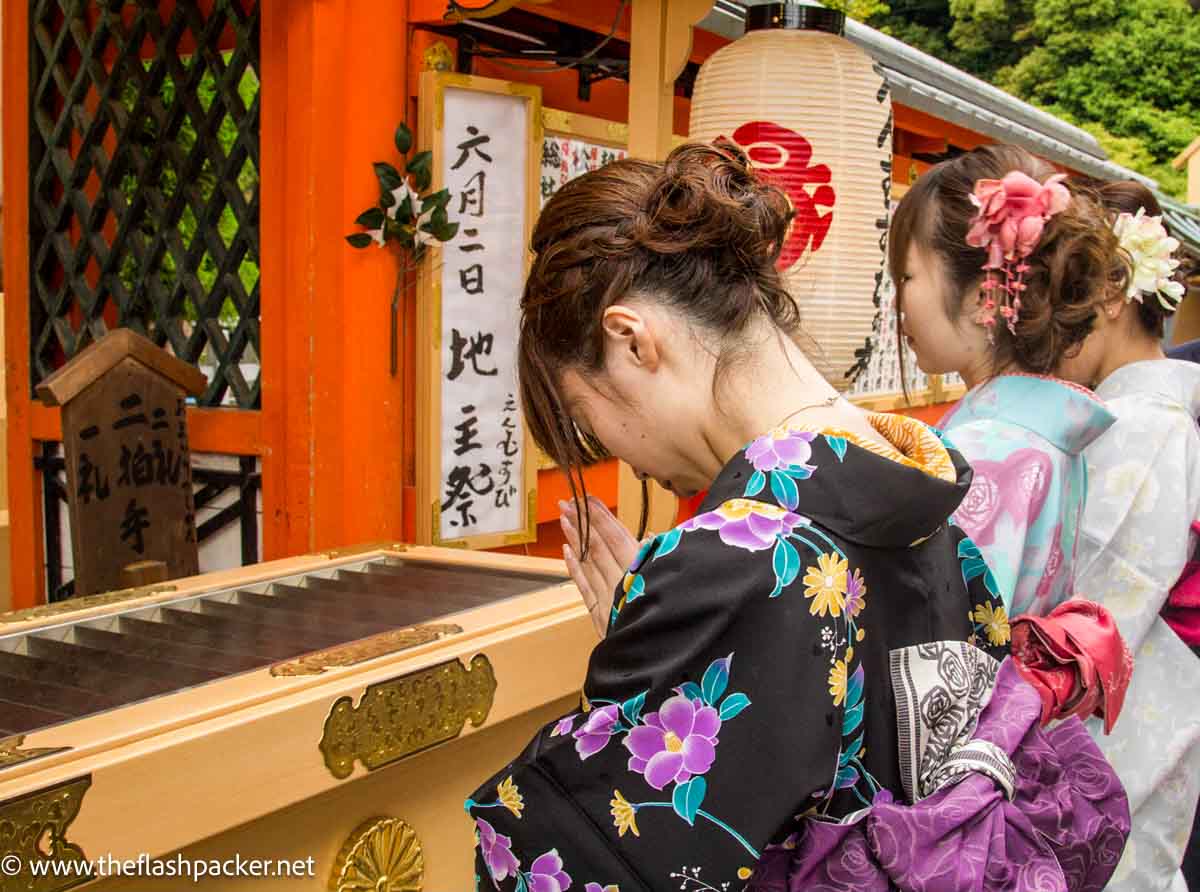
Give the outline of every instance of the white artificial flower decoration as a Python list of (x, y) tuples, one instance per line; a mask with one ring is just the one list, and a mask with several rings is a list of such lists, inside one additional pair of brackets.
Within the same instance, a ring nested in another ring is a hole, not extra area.
[(427, 210), (419, 215), (416, 220), (414, 235), (415, 242), (419, 245), (435, 244), (438, 240), (433, 234), (423, 227), (427, 226), (431, 221), (435, 206), (430, 206)]
[(1172, 256), (1179, 246), (1179, 241), (1168, 235), (1160, 216), (1145, 216), (1145, 208), (1139, 208), (1136, 215), (1121, 213), (1114, 224), (1113, 229), (1121, 247), (1128, 256), (1131, 264), (1131, 273), (1125, 301), (1137, 300), (1141, 304), (1144, 294), (1156, 294), (1161, 305), (1169, 311), (1174, 311), (1185, 294), (1185, 286), (1171, 278), (1181, 262)]
[(392, 204), (386, 213), (394, 219), (398, 218), (399, 212), (406, 198), (412, 197), (415, 202), (419, 197), (415, 191), (411, 189), (407, 178), (405, 178), (400, 185), (391, 191), (392, 200)]

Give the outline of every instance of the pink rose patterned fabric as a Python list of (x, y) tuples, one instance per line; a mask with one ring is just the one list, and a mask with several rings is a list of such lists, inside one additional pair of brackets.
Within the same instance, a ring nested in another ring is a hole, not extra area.
[(953, 517), (980, 549), (995, 578), (1008, 615), (1043, 615), (1072, 596), (1078, 531), (1086, 498), (1087, 478), (1083, 450), (1105, 432), (1116, 420), (1099, 399), (1083, 388), (1049, 377), (1011, 374), (998, 376), (971, 390), (941, 422), (946, 438), (969, 460), (975, 474), (969, 492)]

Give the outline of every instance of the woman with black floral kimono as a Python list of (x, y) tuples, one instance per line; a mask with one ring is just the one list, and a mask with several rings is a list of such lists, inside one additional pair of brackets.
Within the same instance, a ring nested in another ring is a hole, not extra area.
[(645, 544), (630, 562), (612, 522), (586, 500), (569, 528), (568, 561), (604, 637), (592, 655), (580, 710), (546, 727), (518, 758), (466, 801), (477, 830), (479, 886), (521, 892), (768, 889), (1100, 890), (1119, 857), (1129, 825), (1123, 791), (1077, 718), (1041, 730), (1041, 699), (1006, 658), (1010, 631), (989, 571), (974, 544), (947, 520), (970, 486), (970, 469), (931, 429), (906, 417), (864, 414), (838, 397), (800, 350), (797, 311), (774, 269), (792, 214), (782, 193), (758, 181), (732, 146), (686, 145), (661, 164), (625, 160), (574, 180), (548, 202), (533, 237), (534, 261), (522, 303), (521, 378), (526, 418), (537, 443), (576, 479), (582, 465), (611, 453), (682, 496), (709, 491), (698, 516)]

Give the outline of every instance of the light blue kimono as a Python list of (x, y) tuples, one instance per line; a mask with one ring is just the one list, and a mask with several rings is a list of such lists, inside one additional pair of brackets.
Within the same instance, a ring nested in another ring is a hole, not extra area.
[(1087, 489), (1087, 473), (1082, 451), (1114, 423), (1114, 415), (1088, 390), (1050, 377), (1014, 374), (998, 376), (970, 390), (941, 422), (948, 439), (970, 462), (975, 474), (968, 494), (953, 518), (976, 543), (994, 574), (998, 590), (1010, 617), (1024, 613), (1044, 615), (1071, 596), (1077, 537)]

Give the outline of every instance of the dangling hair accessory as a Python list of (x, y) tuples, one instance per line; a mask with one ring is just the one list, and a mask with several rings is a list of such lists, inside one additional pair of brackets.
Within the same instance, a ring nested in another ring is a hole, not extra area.
[(1186, 291), (1183, 284), (1171, 278), (1180, 264), (1172, 255), (1180, 243), (1168, 234), (1160, 216), (1146, 216), (1145, 208), (1139, 208), (1136, 214), (1120, 213), (1112, 227), (1121, 247), (1130, 260), (1130, 274), (1125, 300), (1143, 302), (1143, 294), (1156, 294), (1161, 306), (1169, 312), (1176, 310)]
[(978, 181), (970, 198), (979, 211), (972, 221), (966, 239), (968, 246), (987, 249), (988, 255), (983, 267), (985, 278), (983, 284), (984, 300), (974, 320), (987, 328), (989, 342), (993, 342), (997, 314), (1003, 318), (1010, 332), (1014, 332), (1021, 305), (1021, 293), (1027, 288), (1022, 277), (1030, 269), (1025, 260), (1036, 248), (1047, 220), (1067, 207), (1070, 201), (1070, 193), (1062, 183), (1067, 175), (1057, 174), (1040, 183), (1020, 171), (1011, 171), (1002, 180), (983, 179)]

